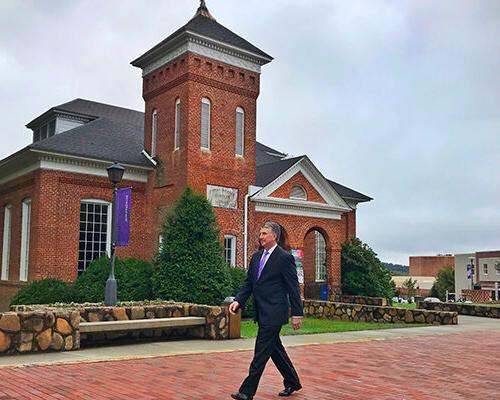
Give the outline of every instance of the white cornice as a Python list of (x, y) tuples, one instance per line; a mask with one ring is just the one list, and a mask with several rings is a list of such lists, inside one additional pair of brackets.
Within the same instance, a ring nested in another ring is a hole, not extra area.
[(319, 203), (315, 203), (278, 198), (271, 198), (261, 199), (251, 198), (251, 201), (255, 203), (255, 208), (256, 212), (263, 212), (310, 217), (314, 217), (328, 219), (340, 220), (342, 215), (345, 211), (345, 210)]
[(156, 60), (146, 65), (143, 69), (142, 75), (145, 76), (158, 68), (168, 63), (187, 51), (222, 62), (257, 73), (261, 73), (261, 66), (271, 61), (271, 59), (266, 58), (231, 45), (211, 39), (193, 32), (188, 31), (185, 36), (179, 44), (179, 40), (173, 40), (172, 48), (165, 47), (165, 54)]

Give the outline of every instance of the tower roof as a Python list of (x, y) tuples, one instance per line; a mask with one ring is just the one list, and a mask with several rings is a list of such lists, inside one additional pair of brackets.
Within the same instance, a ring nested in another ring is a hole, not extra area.
[(174, 49), (180, 46), (193, 37), (210, 40), (219, 45), (225, 46), (232, 51), (237, 50), (246, 55), (259, 60), (259, 64), (263, 65), (273, 60), (273, 57), (261, 50), (227, 28), (217, 22), (210, 13), (206, 5), (204, 0), (202, 0), (200, 6), (192, 19), (186, 24), (138, 58), (131, 62), (132, 65), (143, 69), (147, 66), (155, 62), (163, 56), (166, 52)]

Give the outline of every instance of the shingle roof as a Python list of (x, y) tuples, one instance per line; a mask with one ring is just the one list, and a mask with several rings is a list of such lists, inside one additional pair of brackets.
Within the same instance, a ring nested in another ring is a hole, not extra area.
[(328, 179), (327, 180), (331, 186), (335, 189), (338, 194), (345, 199), (352, 199), (357, 200), (361, 202), (364, 202), (373, 200), (374, 199), (354, 190), (335, 182)]
[(109, 119), (110, 118), (101, 117), (95, 120), (70, 130), (41, 141), (31, 144), (30, 148), (36, 150), (40, 150), (108, 161), (117, 161), (124, 164), (129, 164), (147, 167), (151, 167), (151, 164), (142, 153), (143, 147), (143, 126)]
[(187, 32), (192, 32), (230, 45), (255, 54), (261, 57), (271, 60), (273, 59), (272, 57), (222, 25), (216, 21), (203, 15), (198, 14), (185, 25), (180, 28), (161, 42), (136, 59), (131, 64), (142, 68), (145, 65), (140, 61), (151, 56), (152, 56), (174, 39)]
[(280, 160), (287, 156), (287, 155), (279, 151), (262, 144), (256, 141), (256, 165), (259, 166), (265, 164), (272, 163)]

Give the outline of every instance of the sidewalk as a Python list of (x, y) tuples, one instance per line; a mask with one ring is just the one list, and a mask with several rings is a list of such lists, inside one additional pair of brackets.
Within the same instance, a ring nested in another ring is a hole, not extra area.
[[(0, 368), (8, 366), (18, 367), (23, 366), (46, 365), (62, 363), (97, 362), (101, 361), (122, 360), (168, 356), (192, 354), (253, 350), (254, 344), (254, 339), (239, 339), (224, 341), (194, 340), (165, 341), (87, 348), (72, 352), (61, 352), (0, 357)], [(290, 347), (317, 344), (327, 344), (416, 337), (422, 335), (438, 335), (454, 333), (469, 333), (481, 331), (495, 331), (500, 332), (500, 320), (465, 316), (459, 316), (459, 325), (421, 327), (338, 333), (332, 333), (308, 335), (284, 336), (282, 341), (286, 347)]]
[[(458, 327), (437, 327), (332, 335), (318, 335), (286, 338), (289, 353), (301, 378), (303, 389), (292, 396), (292, 400), (480, 400), (497, 398), (500, 379), (500, 322), (471, 320)], [(220, 342), (169, 342), (140, 345), (110, 347), (63, 354), (64, 358), (51, 359), (41, 354), (37, 361), (53, 362), (57, 364), (20, 367), (0, 367), (0, 400), (129, 400), (185, 400), (189, 399), (230, 400), (229, 394), (237, 389), (246, 374), (253, 352), (232, 350), (253, 345), (251, 340)], [(273, 364), (269, 362), (254, 400), (275, 400), (282, 387), (282, 379)], [(202, 352), (198, 354), (173, 355), (191, 351)], [(117, 361), (104, 361), (109, 357), (117, 357)], [(315, 340), (323, 344), (309, 344)], [(20, 357), (27, 362), (31, 357)]]

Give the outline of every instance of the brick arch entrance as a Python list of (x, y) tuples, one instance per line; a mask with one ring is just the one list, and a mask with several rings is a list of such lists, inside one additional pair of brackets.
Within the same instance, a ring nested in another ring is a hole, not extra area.
[(307, 231), (304, 238), (303, 253), (304, 285), (304, 297), (307, 299), (321, 299), (328, 291), (329, 272), (330, 246), (328, 236), (322, 228), (314, 227)]

